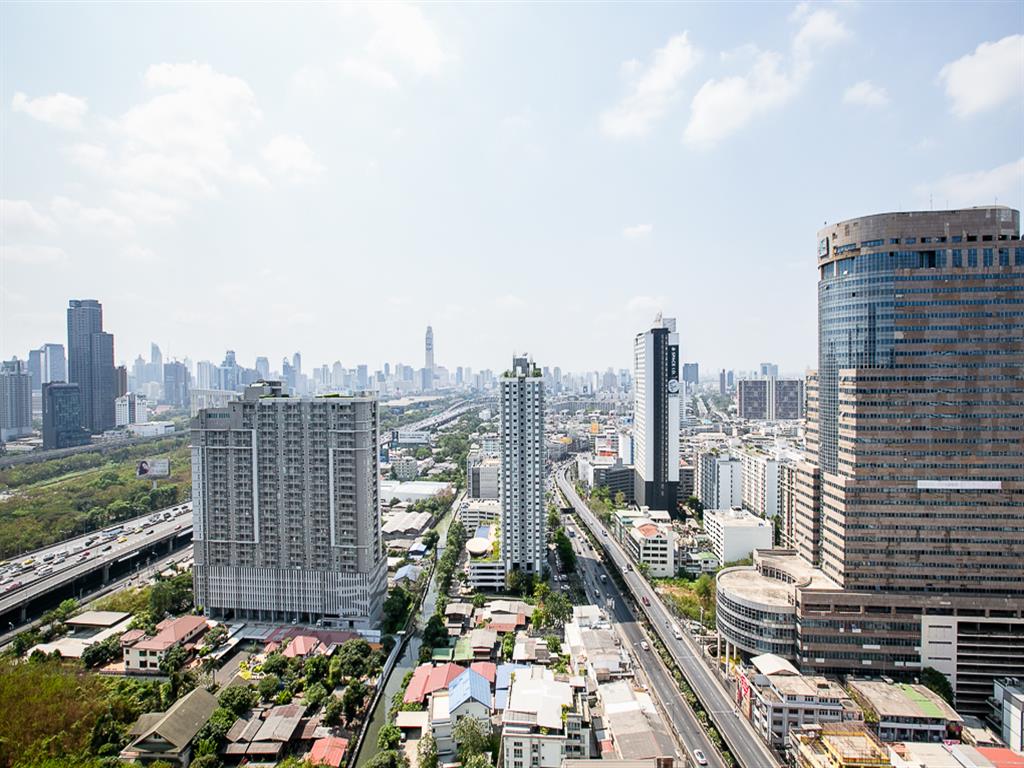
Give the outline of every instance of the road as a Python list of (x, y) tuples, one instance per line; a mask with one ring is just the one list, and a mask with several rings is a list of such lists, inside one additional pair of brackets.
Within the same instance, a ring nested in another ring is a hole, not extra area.
[(740, 716), (728, 694), (719, 683), (714, 672), (702, 660), (700, 650), (688, 633), (684, 632), (681, 640), (674, 636), (670, 627), (674, 626), (674, 618), (650, 584), (636, 572), (627, 570), (627, 555), (580, 498), (566, 476), (566, 469), (562, 468), (556, 471), (556, 481), (561, 492), (593, 534), (602, 542), (624, 579), (631, 593), (638, 601), (646, 597), (649, 603), (642, 608), (686, 680), (693, 689), (739, 764), (747, 768), (775, 768), (781, 764), (776, 756), (760, 739), (748, 721)]
[[(684, 702), (675, 681), (654, 649), (644, 651), (640, 643), (650, 641), (643, 627), (636, 620), (631, 608), (632, 600), (625, 600), (612, 577), (596, 558), (596, 554), (574, 522), (565, 521), (565, 528), (577, 532), (572, 542), (577, 552), (577, 572), (581, 575), (588, 595), (593, 603), (605, 609), (630, 646), (639, 667), (643, 669), (651, 689), (666, 714), (677, 741), (682, 743), (688, 752), (690, 763), (680, 760), (680, 765), (692, 764), (693, 749), (702, 749), (711, 767), (724, 768), (724, 764), (691, 710)], [(601, 575), (607, 576), (605, 582), (600, 580)]]
[(37, 551), (20, 555), (0, 568), (0, 614), (41, 594), (56, 588), (72, 579), (95, 570), (100, 566), (128, 557), (152, 542), (178, 535), (192, 536), (191, 501), (180, 504), (120, 523), (95, 532), (70, 539)]

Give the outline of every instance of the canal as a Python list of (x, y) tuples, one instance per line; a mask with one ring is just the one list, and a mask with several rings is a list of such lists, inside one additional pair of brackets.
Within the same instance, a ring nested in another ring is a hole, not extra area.
[[(399, 690), (406, 673), (418, 666), (419, 653), (422, 642), (421, 633), (426, 623), (434, 612), (437, 599), (436, 571), (432, 576), (420, 611), (415, 624), (414, 633), (405, 647), (385, 685), (384, 694), (379, 700), (372, 714), (367, 733), (354, 768), (363, 768), (378, 751), (376, 745), (379, 731), (386, 722), (393, 697)], [(436, 555), (438, 560), (443, 552), (448, 530), (460, 497), (459, 496), (437, 526), (439, 536)]]

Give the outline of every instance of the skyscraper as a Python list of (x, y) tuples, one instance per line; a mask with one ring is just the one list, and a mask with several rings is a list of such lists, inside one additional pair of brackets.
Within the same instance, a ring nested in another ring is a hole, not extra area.
[(675, 318), (662, 318), (659, 314), (651, 328), (636, 335), (634, 345), (634, 445), (635, 498), (638, 504), (659, 510), (672, 511), (676, 509), (679, 477), (679, 426), (680, 422), (679, 383), (679, 349)]
[(379, 618), (386, 581), (386, 562), (382, 545), (378, 485), (378, 406), (375, 396), (302, 398), (288, 397), (279, 381), (247, 387), (243, 399), (219, 408), (202, 409), (192, 423), (192, 448), (196, 600), (210, 615), (244, 617), (271, 621), (294, 620), (306, 623), (320, 621), (331, 627), (370, 628)]
[(68, 381), (79, 385), (82, 425), (92, 433), (99, 433), (115, 427), (114, 406), (116, 391), (113, 335), (103, 332), (102, 306), (97, 300), (70, 300), (67, 315), (68, 339)]
[(32, 379), (25, 362), (15, 358), (0, 364), (0, 442), (32, 434)]
[(255, 369), (259, 378), (264, 381), (268, 380), (270, 376), (270, 367), (268, 358), (264, 356), (260, 356), (255, 358)]
[(433, 390), (434, 368), (435, 364), (434, 359), (434, 340), (432, 327), (428, 324), (425, 337), (425, 354), (424, 375), (422, 387), (425, 390)]
[(187, 369), (183, 363), (175, 361), (164, 364), (163, 387), (163, 402), (176, 408), (184, 408), (189, 406), (189, 400), (190, 378)]
[(739, 380), (737, 390), (738, 417), (745, 419), (777, 421), (788, 420), (798, 420), (804, 417), (804, 380), (790, 379), (763, 378)]
[[(880, 214), (840, 222), (818, 231), (819, 360), (817, 373), (808, 377), (808, 444), (816, 447), (820, 482), (819, 518), (802, 521), (806, 533), (798, 555), (779, 553), (755, 558), (755, 568), (776, 588), (788, 580), (794, 593), (782, 603), (762, 600), (765, 590), (746, 574), (744, 586), (727, 571), (718, 576), (719, 626), (726, 640), (751, 653), (773, 650), (817, 671), (912, 675), (929, 666), (950, 678), (959, 712), (984, 715), (994, 676), (1024, 675), (1024, 449), (1024, 338), (1018, 305), (1024, 290), (1024, 242), (1020, 240), (1019, 211), (992, 206), (960, 210)], [(772, 619), (744, 630), (729, 606), (742, 603), (746, 615)]]
[(501, 550), (507, 576), (516, 571), (537, 575), (542, 572), (545, 560), (546, 544), (544, 499), (546, 467), (545, 462), (544, 415), (545, 390), (540, 370), (525, 356), (515, 356), (510, 370), (500, 379), (500, 436), (501, 458), (500, 495), (502, 506)]
[(89, 432), (82, 425), (80, 388), (78, 384), (55, 382), (44, 384), (42, 392), (43, 426), (43, 447), (48, 450), (65, 448), (88, 444), (90, 440)]
[(67, 381), (67, 369), (64, 345), (55, 343), (45, 343), (42, 348), (42, 363), (41, 367), (42, 383)]

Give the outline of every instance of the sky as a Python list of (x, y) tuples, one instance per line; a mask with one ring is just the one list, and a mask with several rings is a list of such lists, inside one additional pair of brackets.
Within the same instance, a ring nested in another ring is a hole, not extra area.
[(1024, 3), (432, 4), (5, 4), (0, 9), (0, 357), (26, 357), (30, 347), (65, 341), (68, 298), (100, 299), (118, 362), (132, 360), (155, 340), (168, 358), (221, 360), (229, 347), (243, 364), (302, 352), (305, 369), (321, 362), (422, 365), (424, 326), (433, 324), (437, 364), (503, 369), (514, 350), (566, 371), (630, 367), (633, 337), (660, 312), (677, 318), (683, 360), (699, 362), (704, 373), (774, 361), (787, 373), (801, 373), (816, 362), (816, 232), (824, 223), (882, 211), (1024, 203)]

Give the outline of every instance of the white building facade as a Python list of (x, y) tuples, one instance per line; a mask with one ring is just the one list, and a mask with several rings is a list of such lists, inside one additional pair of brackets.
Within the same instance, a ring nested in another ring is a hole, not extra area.
[(714, 552), (720, 563), (724, 564), (750, 558), (754, 549), (770, 549), (773, 544), (773, 527), (771, 521), (756, 516), (745, 510), (739, 509), (726, 509), (724, 510), (706, 510), (704, 516), (705, 531), (711, 540)]
[(662, 318), (659, 314), (651, 328), (636, 335), (634, 342), (634, 413), (633, 454), (635, 478), (635, 499), (637, 504), (655, 509), (670, 510), (676, 507), (678, 494), (679, 466), (680, 387), (679, 382), (679, 339), (674, 318)]

